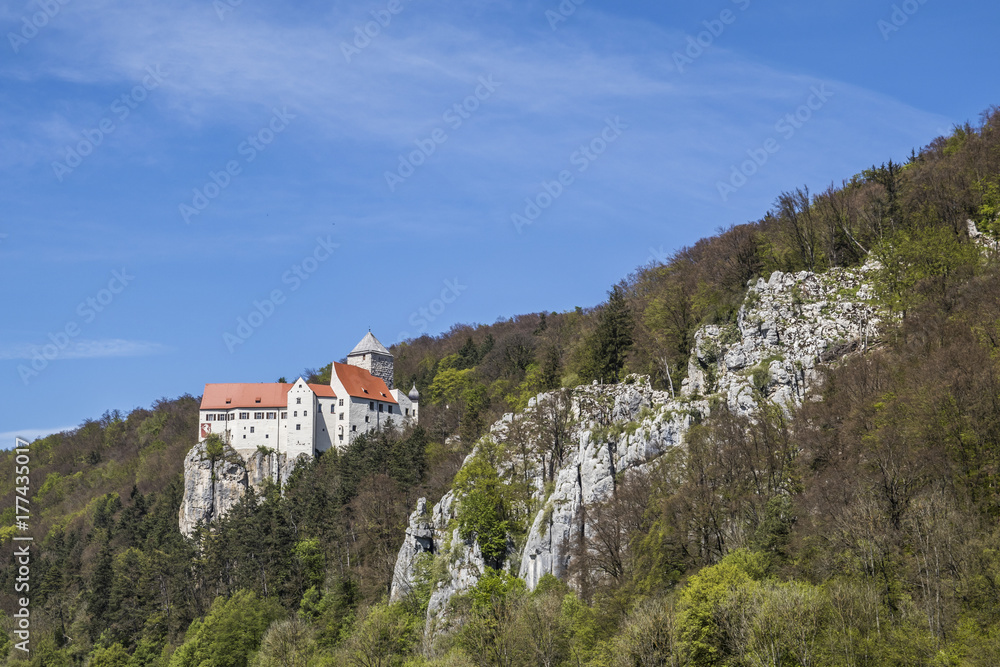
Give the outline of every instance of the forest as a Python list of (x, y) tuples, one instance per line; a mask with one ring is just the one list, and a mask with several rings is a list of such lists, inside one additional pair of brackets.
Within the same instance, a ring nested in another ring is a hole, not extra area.
[[(818, 193), (803, 187), (782, 192), (762, 218), (728, 228), (641, 268), (610, 288), (606, 302), (592, 308), (527, 314), (395, 344), (395, 385), (421, 391), (421, 426), (374, 432), (297, 468), (286, 486), (248, 494), (229, 515), (188, 540), (178, 532), (183, 460), (197, 434), (198, 398), (184, 395), (124, 414), (116, 411), (31, 444), (35, 547), (32, 558), (32, 654), (15, 650), (14, 452), (3, 452), (0, 578), (0, 657), (5, 665), (119, 667), (516, 666), (773, 665), (998, 665), (1000, 657), (1000, 107), (896, 162), (875, 165)], [(647, 375), (658, 390), (679, 394), (699, 326), (734, 322), (750, 281), (773, 273), (852, 267), (875, 260), (875, 298), (886, 323), (875, 344), (825, 368), (822, 386), (791, 413), (764, 404), (749, 418), (718, 408), (646, 474), (624, 475), (609, 500), (589, 511), (598, 518), (565, 582), (547, 575), (533, 592), (500, 566), (505, 544), (524, 535), (524, 518), (539, 511), (504, 458), (515, 454), (480, 437), (505, 413), (522, 411), (538, 393)], [(420, 496), (433, 503), (453, 487), (459, 496), (461, 532), (498, 557), (474, 588), (452, 601), (448, 631), (426, 634), (423, 621), (436, 575), (430, 558), (418, 586), (393, 604), (387, 595), (408, 517)], [(302, 371), (308, 382), (329, 381), (330, 366)]]

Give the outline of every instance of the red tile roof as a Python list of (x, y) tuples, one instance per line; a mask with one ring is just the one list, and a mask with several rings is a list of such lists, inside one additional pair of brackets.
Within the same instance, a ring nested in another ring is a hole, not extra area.
[(337, 398), (332, 386), (328, 385), (314, 384), (307, 385), (312, 389), (317, 396), (322, 397)]
[[(241, 408), (283, 408), (287, 406), (287, 393), (295, 385), (288, 383), (230, 383), (228, 384), (206, 384), (201, 404), (200, 410), (223, 410)], [(335, 398), (336, 396), (332, 387), (328, 385), (310, 384), (309, 386), (317, 396)]]
[(355, 366), (333, 362), (333, 371), (339, 379), (350, 396), (391, 403), (397, 403), (383, 380), (372, 375), (366, 370)]

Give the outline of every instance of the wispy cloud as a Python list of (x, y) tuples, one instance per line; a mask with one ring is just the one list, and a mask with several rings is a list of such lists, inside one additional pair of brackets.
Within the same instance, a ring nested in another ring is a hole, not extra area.
[(16, 438), (22, 438), (30, 443), (37, 439), (56, 433), (75, 430), (76, 426), (63, 426), (61, 427), (37, 428), (28, 428), (12, 431), (0, 432), (0, 451), (14, 449), (16, 442)]
[[(29, 74), (8, 65), (8, 78), (17, 71), (33, 79), (50, 79), (127, 90), (148, 66), (159, 64), (170, 72), (156, 101), (175, 123), (204, 130), (224, 117), (231, 126), (260, 123), (259, 113), (281, 103), (303, 113), (312, 127), (309, 141), (367, 141), (392, 147), (405, 147), (422, 131), (440, 122), (441, 105), (467, 94), (466, 88), (482, 74), (493, 74), (506, 85), (484, 116), (490, 132), (481, 144), (471, 135), (465, 146), (480, 158), (519, 163), (537, 151), (539, 141), (573, 137), (597, 116), (638, 105), (663, 112), (663, 121), (655, 133), (667, 143), (681, 120), (706, 117), (730, 119), (733, 106), (750, 111), (797, 93), (803, 77), (756, 64), (717, 45), (699, 64), (697, 76), (678, 76), (670, 51), (684, 40), (682, 35), (644, 22), (615, 19), (594, 11), (579, 21), (599, 22), (603, 41), (583, 41), (570, 32), (528, 32), (499, 39), (478, 25), (457, 20), (455, 7), (432, 8), (414, 3), (372, 40), (372, 44), (348, 64), (339, 45), (353, 40), (355, 27), (372, 18), (349, 9), (318, 11), (315, 16), (272, 15), (243, 4), (236, 19), (221, 23), (205, 3), (117, 5), (110, 15), (99, 2), (65, 8), (74, 21), (50, 29), (60, 37), (35, 46), (50, 57), (33, 63)], [(34, 135), (48, 128), (59, 145), (78, 123), (50, 117), (44, 127), (32, 120)], [(82, 54), (80, 58), (59, 57), (66, 53)], [(177, 130), (161, 126), (149, 132)], [(897, 116), (904, 106), (893, 102)], [(848, 85), (837, 87), (848, 97)]]
[[(70, 343), (61, 350), (53, 345), (47, 351), (46, 346), (34, 344), (10, 345), (0, 348), (0, 360), (22, 360), (35, 358), (39, 354), (48, 359), (91, 359), (125, 357), (141, 357), (167, 353), (172, 349), (159, 343), (118, 339), (104, 339), (100, 340), (81, 340)], [(58, 350), (57, 354), (53, 355), (50, 350)]]

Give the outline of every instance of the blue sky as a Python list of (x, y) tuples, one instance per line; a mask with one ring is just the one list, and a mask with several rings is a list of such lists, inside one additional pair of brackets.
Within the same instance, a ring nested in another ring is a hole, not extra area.
[(186, 393), (199, 396), (206, 382), (271, 381), (343, 357), (370, 327), (383, 342), (522, 313), (597, 305), (612, 284), (636, 268), (726, 226), (761, 217), (781, 190), (806, 185), (817, 191), (874, 163), (900, 159), (1000, 100), (995, 84), (1000, 8), (994, 3), (720, 0), (702, 3), (560, 1), (551, 2), (376, 0), (370, 2), (148, 1), (34, 0), (0, 5), (0, 255), (5, 318), (0, 327), (0, 442), (70, 428), (109, 409), (129, 409)]

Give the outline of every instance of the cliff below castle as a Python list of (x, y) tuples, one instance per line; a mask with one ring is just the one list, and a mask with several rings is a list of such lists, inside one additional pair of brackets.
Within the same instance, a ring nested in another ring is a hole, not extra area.
[(184, 493), (179, 514), (179, 531), (187, 537), (192, 537), (199, 525), (207, 525), (221, 518), (252, 489), (257, 493), (261, 493), (269, 482), (285, 482), (290, 471), (286, 455), (263, 449), (239, 452), (224, 444), (221, 452), (209, 453), (207, 441), (195, 445), (188, 453), (184, 461)]
[[(670, 449), (684, 445), (686, 432), (721, 403), (737, 414), (750, 415), (761, 403), (770, 402), (787, 410), (801, 403), (821, 381), (820, 366), (872, 344), (880, 323), (866, 275), (873, 269), (868, 265), (859, 269), (836, 269), (824, 274), (775, 272), (769, 279), (751, 283), (735, 324), (703, 326), (697, 334), (680, 396), (652, 389), (646, 377), (630, 376), (619, 385), (592, 385), (538, 395), (520, 414), (508, 414), (494, 424), (486, 438), (510, 454), (501, 465), (521, 469), (531, 493), (526, 535), (509, 538), (503, 569), (522, 578), (532, 590), (546, 573), (569, 581), (573, 563), (572, 545), (595, 528), (586, 509), (611, 497), (624, 472), (645, 470)], [(474, 586), (488, 565), (474, 536), (463, 537), (458, 523), (460, 495), (453, 489), (431, 508), (421, 499), (410, 520), (396, 563), (391, 595), (395, 601), (429, 579), (431, 592), (426, 629), (432, 633), (442, 626), (450, 599)]]

